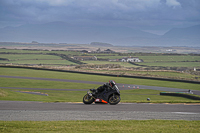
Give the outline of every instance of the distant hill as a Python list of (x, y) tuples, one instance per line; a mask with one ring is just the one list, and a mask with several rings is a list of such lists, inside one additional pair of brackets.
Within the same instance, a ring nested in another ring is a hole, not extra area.
[(162, 36), (164, 38), (183, 38), (181, 39), (186, 38), (190, 39), (188, 38), (195, 39), (200, 38), (200, 25), (195, 25), (197, 26), (194, 26), (186, 28), (174, 28), (169, 31)]
[(195, 25), (197, 26), (193, 26), (186, 28), (174, 28), (169, 31), (162, 36), (159, 40), (160, 41), (165, 42), (166, 45), (168, 41), (168, 43), (172, 44), (170, 45), (180, 44), (177, 46), (200, 46), (200, 25)]
[(108, 43), (96, 42), (91, 42), (90, 45), (93, 46), (99, 46), (108, 47), (112, 47), (113, 45)]
[(0, 28), (0, 42), (30, 42), (35, 41), (43, 43), (71, 43), (88, 44), (91, 42), (101, 42), (114, 45), (129, 46), (199, 46), (200, 30), (200, 25), (186, 28), (178, 29), (176, 28), (171, 30), (162, 36), (157, 35), (142, 31), (126, 27), (104, 26), (86, 26), (70, 24), (65, 22), (50, 22), (52, 23), (40, 24), (30, 24), (24, 25), (17, 27), (10, 27)]
[(146, 45), (144, 46), (187, 46), (196, 47), (200, 47), (200, 25), (195, 25), (197, 26), (193, 26), (185, 28), (174, 28), (170, 30), (163, 35), (155, 38), (149, 37), (132, 37), (121, 39), (121, 42), (127, 42), (127, 44), (131, 44), (131, 42), (135, 44), (133, 45), (137, 44), (142, 46)]

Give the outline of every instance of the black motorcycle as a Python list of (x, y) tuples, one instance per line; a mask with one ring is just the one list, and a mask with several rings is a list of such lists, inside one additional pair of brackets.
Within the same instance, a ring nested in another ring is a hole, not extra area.
[(101, 92), (97, 92), (97, 90), (95, 89), (89, 89), (91, 90), (87, 92), (87, 93), (83, 98), (83, 103), (86, 104), (92, 104), (93, 102), (98, 103), (109, 103), (111, 105), (115, 105), (119, 103), (121, 99), (120, 96), (120, 92), (116, 84), (115, 83), (112, 87), (110, 86), (106, 88)]

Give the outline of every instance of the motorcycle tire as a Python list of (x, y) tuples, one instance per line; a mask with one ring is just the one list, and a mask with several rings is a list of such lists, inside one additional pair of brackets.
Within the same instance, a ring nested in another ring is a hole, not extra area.
[(114, 95), (110, 96), (108, 101), (110, 105), (115, 105), (119, 103), (121, 99), (119, 95)]
[(83, 98), (83, 103), (86, 104), (92, 104), (95, 100), (93, 97), (88, 94), (86, 94)]

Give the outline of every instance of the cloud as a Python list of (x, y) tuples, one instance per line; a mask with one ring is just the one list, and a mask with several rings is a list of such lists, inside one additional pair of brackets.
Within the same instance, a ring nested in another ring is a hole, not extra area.
[(179, 6), (181, 6), (181, 4), (176, 0), (166, 0), (166, 5), (174, 7)]
[(51, 6), (66, 6), (70, 4), (71, 2), (72, 4), (74, 0), (35, 0), (35, 2), (40, 3), (45, 3)]
[(132, 26), (132, 27), (140, 25), (144, 26), (159, 25), (172, 25), (178, 22), (184, 24), (187, 20), (187, 23), (199, 23), (200, 13), (200, 4), (199, 0), (0, 0), (0, 27), (2, 27), (1, 24), (12, 23), (20, 24), (31, 23), (42, 23), (56, 21), (63, 21), (76, 23), (99, 24), (110, 24), (114, 25), (116, 24)]

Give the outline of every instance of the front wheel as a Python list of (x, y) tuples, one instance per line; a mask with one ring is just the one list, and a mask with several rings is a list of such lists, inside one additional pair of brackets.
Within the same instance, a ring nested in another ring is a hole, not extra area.
[(114, 94), (108, 98), (110, 99), (108, 100), (109, 104), (114, 105), (118, 104), (120, 101), (121, 100), (120, 95), (116, 95)]
[(93, 97), (88, 94), (86, 94), (83, 98), (83, 103), (86, 104), (92, 104), (95, 100)]

